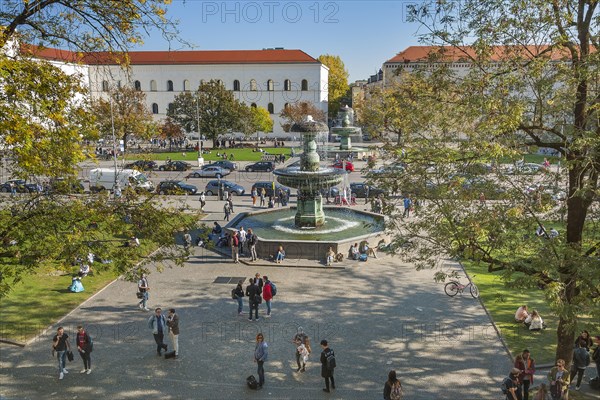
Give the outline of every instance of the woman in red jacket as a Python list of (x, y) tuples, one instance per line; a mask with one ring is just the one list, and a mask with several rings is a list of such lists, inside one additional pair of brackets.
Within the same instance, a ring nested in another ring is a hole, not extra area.
[(267, 307), (267, 313), (266, 318), (270, 318), (271, 316), (271, 301), (273, 297), (272, 285), (267, 276), (263, 276), (264, 284), (263, 291), (262, 295), (264, 300)]

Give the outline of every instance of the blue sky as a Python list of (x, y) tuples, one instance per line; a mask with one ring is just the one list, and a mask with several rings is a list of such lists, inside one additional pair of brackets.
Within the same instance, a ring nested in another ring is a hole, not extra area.
[[(323, 1), (269, 1), (228, 1), (174, 0), (167, 10), (171, 18), (178, 20), (181, 37), (201, 50), (259, 49), (273, 47), (303, 50), (315, 58), (326, 53), (341, 56), (350, 75), (349, 82), (366, 78), (377, 71), (385, 61), (409, 46), (419, 44), (416, 35), (419, 25), (405, 21), (407, 5), (418, 3), (418, 1), (367, 1), (363, 0)], [(139, 50), (167, 50), (170, 46), (160, 35), (153, 33)], [(171, 48), (185, 50), (179, 43), (173, 43)]]

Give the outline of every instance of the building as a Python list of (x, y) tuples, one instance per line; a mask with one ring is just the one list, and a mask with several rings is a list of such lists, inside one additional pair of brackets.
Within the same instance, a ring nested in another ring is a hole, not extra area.
[(145, 93), (148, 108), (158, 121), (164, 118), (175, 96), (185, 91), (196, 91), (202, 81), (217, 80), (222, 82), (226, 89), (233, 91), (236, 98), (250, 106), (259, 106), (268, 110), (274, 122), (274, 136), (287, 136), (282, 129), (279, 114), (288, 104), (304, 101), (310, 101), (327, 113), (328, 77), (328, 68), (316, 59), (300, 50), (288, 50), (280, 48), (257, 50), (185, 51), (134, 51), (126, 54), (129, 65), (127, 69), (123, 68), (116, 57), (107, 53), (89, 53), (83, 54), (55, 49), (28, 48), (36, 57), (51, 61), (69, 73), (80, 73), (83, 84), (88, 87), (93, 100), (107, 95), (110, 88), (121, 85), (130, 85)]

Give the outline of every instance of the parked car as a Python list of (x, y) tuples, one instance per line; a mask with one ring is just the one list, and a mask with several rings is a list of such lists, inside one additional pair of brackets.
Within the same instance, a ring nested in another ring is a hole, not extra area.
[(242, 196), (245, 194), (245, 189), (241, 185), (225, 180), (212, 180), (207, 183), (204, 191), (206, 196), (218, 195), (219, 191), (219, 182), (223, 187), (223, 189), (233, 195)]
[[(340, 160), (336, 160), (331, 166), (334, 168), (343, 169), (344, 167), (344, 161)], [(352, 163), (353, 162), (345, 161), (345, 170), (348, 172), (352, 172), (354, 171), (354, 167)]]
[(11, 192), (11, 183), (13, 184), (17, 193), (33, 193), (42, 191), (41, 185), (34, 183), (28, 183), (24, 180), (20, 179), (14, 179), (6, 182), (0, 185), (0, 191), (7, 193)]
[(151, 160), (138, 160), (133, 162), (132, 162), (125, 165), (125, 169), (134, 169), (142, 171), (150, 171), (156, 169), (158, 166), (156, 162)]
[(405, 170), (405, 165), (401, 164), (392, 164), (384, 165), (379, 168), (376, 168), (371, 170), (367, 172), (367, 175), (372, 174), (376, 175), (379, 174), (400, 174), (404, 172)]
[(169, 161), (163, 165), (162, 164), (159, 168), (160, 171), (186, 171), (191, 169), (192, 167), (189, 163), (182, 161)]
[(216, 166), (227, 169), (231, 171), (234, 171), (238, 169), (237, 164), (231, 161), (225, 160), (218, 160), (204, 166)]
[(367, 192), (369, 197), (376, 197), (382, 194), (386, 194), (385, 190), (372, 186), (368, 185), (364, 183), (350, 183), (350, 191), (358, 198), (363, 198), (367, 197)]
[(157, 187), (156, 192), (160, 194), (187, 194), (194, 195), (197, 191), (197, 187), (193, 185), (188, 184), (182, 181), (170, 180), (166, 180), (168, 181), (163, 181), (159, 183)]
[[(256, 188), (258, 194), (260, 195), (262, 188), (265, 188), (266, 194), (267, 197), (272, 196), (274, 196), (273, 187), (273, 182), (269, 181), (265, 181), (261, 182), (256, 182), (252, 187), (252, 189)], [(291, 189), (278, 183), (275, 183), (275, 191), (279, 192), (279, 189), (283, 189), (288, 194), (288, 198), (291, 194)]]
[(247, 165), (245, 168), (245, 171), (250, 172), (258, 171), (269, 172), (273, 171), (275, 168), (275, 166), (274, 162), (268, 161), (260, 161), (255, 163)]
[(516, 163), (515, 165), (511, 165), (507, 168), (506, 172), (509, 174), (536, 174), (542, 172), (547, 172), (547, 168), (540, 164), (532, 163)]
[(190, 173), (189, 177), (198, 178), (202, 177), (221, 178), (230, 174), (230, 170), (223, 168), (219, 166), (205, 165), (201, 169), (195, 170)]

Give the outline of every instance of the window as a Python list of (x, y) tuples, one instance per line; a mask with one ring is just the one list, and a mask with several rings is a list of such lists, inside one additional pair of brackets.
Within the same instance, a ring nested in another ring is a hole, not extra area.
[(221, 79), (217, 79), (216, 82), (219, 84), (217, 85), (222, 85), (223, 83)]
[(190, 84), (189, 79), (188, 81), (187, 79), (183, 81), (183, 90), (186, 91), (190, 91)]
[(169, 113), (173, 113), (174, 111), (174, 105), (173, 103), (169, 103), (168, 106), (168, 111)]
[(150, 91), (155, 91), (153, 92), (157, 91), (157, 85), (155, 80), (151, 80), (150, 85)]
[(121, 81), (119, 81), (121, 80), (117, 81), (117, 86), (119, 89), (123, 86), (121, 86)]
[(286, 109), (286, 110), (290, 107), (289, 104), (290, 103), (285, 103), (284, 105), (284, 109)]
[(251, 103), (251, 107), (253, 108), (257, 108), (257, 107), (256, 103)]
[(301, 83), (301, 90), (304, 91), (308, 91), (308, 81), (305, 79), (303, 79)]
[(173, 83), (171, 80), (168, 80), (167, 83), (167, 91), (172, 91), (174, 90)]
[(141, 91), (141, 85), (140, 81), (136, 80), (134, 83), (134, 87), (136, 91)]
[(108, 92), (109, 90), (109, 85), (108, 81), (104, 80), (102, 82), (102, 91), (104, 92)]
[(273, 103), (268, 103), (268, 110), (269, 114), (274, 114), (274, 107)]
[(273, 80), (269, 79), (267, 82), (267, 90), (270, 91), (274, 91), (274, 85)]
[(152, 106), (152, 113), (154, 114), (158, 114), (159, 110), (158, 104), (157, 103), (153, 103)]
[(257, 91), (257, 84), (255, 79), (251, 79), (250, 82), (250, 90), (253, 91)]
[(239, 80), (234, 80), (233, 85), (233, 90), (236, 91), (240, 91), (240, 84)]
[(290, 91), (291, 89), (291, 81), (288, 79), (287, 78), (284, 82), (284, 91)]

